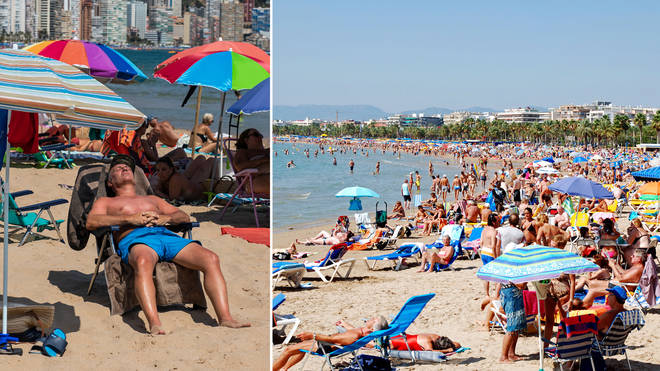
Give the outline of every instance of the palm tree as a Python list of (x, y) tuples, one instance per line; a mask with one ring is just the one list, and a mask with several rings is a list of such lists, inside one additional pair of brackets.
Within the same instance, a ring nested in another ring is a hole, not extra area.
[(615, 135), (616, 138), (620, 138), (620, 134), (623, 132), (624, 134), (630, 127), (630, 120), (628, 116), (626, 115), (621, 114), (617, 114), (614, 118), (614, 127), (613, 127)]
[(658, 110), (654, 115), (652, 119), (651, 127), (656, 130), (656, 143), (660, 144), (660, 110)]
[(640, 143), (642, 143), (642, 132), (643, 128), (647, 123), (646, 117), (647, 116), (642, 113), (637, 113), (634, 118), (634, 124), (639, 128), (640, 132)]

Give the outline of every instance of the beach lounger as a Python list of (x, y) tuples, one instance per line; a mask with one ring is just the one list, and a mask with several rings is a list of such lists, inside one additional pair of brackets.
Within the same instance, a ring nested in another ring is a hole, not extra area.
[[(295, 333), (300, 323), (300, 319), (296, 317), (292, 314), (279, 314), (274, 312), (285, 300), (285, 295), (281, 293), (273, 297), (272, 304), (272, 308), (274, 320), (274, 327), (282, 326), (281, 330), (285, 332), (286, 336), (282, 344), (288, 344), (291, 339)], [(286, 327), (289, 325), (293, 325), (290, 331), (286, 333)]]
[(560, 321), (556, 343), (543, 339), (554, 346), (545, 349), (545, 354), (555, 362), (559, 363), (560, 370), (563, 370), (563, 363), (577, 360), (590, 359), (592, 370), (596, 370), (591, 352), (593, 343), (596, 339), (597, 331), (597, 318), (594, 314), (578, 315)]
[(259, 228), (259, 221), (257, 211), (257, 204), (269, 204), (269, 199), (268, 195), (254, 193), (253, 188), (253, 177), (258, 173), (258, 169), (249, 168), (239, 171), (234, 167), (233, 153), (229, 146), (229, 142), (238, 140), (234, 138), (223, 138), (222, 143), (223, 149), (227, 155), (229, 163), (230, 163), (238, 185), (232, 196), (224, 207), (220, 216), (220, 220), (222, 220), (233, 199), (237, 197), (245, 199), (249, 199), (253, 206), (253, 210), (255, 219), (256, 227)]
[[(423, 247), (423, 243), (409, 243), (401, 246), (394, 252), (377, 256), (365, 257), (364, 259), (368, 269), (374, 270), (377, 263), (381, 261), (390, 261), (392, 264), (395, 271), (399, 270), (404, 259), (409, 258), (414, 258), (416, 262), (419, 262), (418, 258), (421, 258), (421, 250)], [(369, 262), (373, 262), (370, 267)]]
[(635, 329), (641, 329), (645, 324), (643, 313), (638, 309), (626, 311), (617, 314), (602, 340), (596, 340), (595, 347), (604, 357), (608, 357), (621, 354), (625, 355), (629, 370), (632, 370), (626, 350), (628, 347), (624, 344), (630, 332)]
[(469, 259), (472, 260), (479, 254), (479, 250), (481, 242), (481, 234), (483, 230), (483, 227), (476, 227), (473, 228), (469, 237), (466, 241), (462, 242), (461, 245), (462, 249), (467, 253)]
[[(248, 197), (231, 197), (235, 194), (227, 193), (218, 193), (216, 194), (210, 194), (209, 197), (210, 199), (207, 205), (209, 207), (217, 200), (223, 200), (234, 205), (234, 207), (231, 212), (234, 213), (239, 206), (253, 203), (253, 199)], [(257, 203), (262, 204), (269, 205), (270, 201), (269, 199), (257, 198)]]
[(273, 289), (280, 281), (286, 281), (290, 286), (294, 288), (299, 287), (303, 277), (306, 271), (305, 265), (301, 263), (287, 262), (282, 262), (286, 264), (279, 263), (276, 266), (274, 262), (272, 273), (272, 285)]
[[(96, 237), (97, 254), (95, 260), (95, 268), (87, 290), (87, 296), (91, 293), (96, 277), (103, 262), (108, 294), (110, 299), (110, 315), (123, 314), (139, 305), (134, 289), (133, 271), (130, 265), (123, 263), (114, 248), (113, 227), (100, 229), (92, 233), (86, 229), (86, 217), (96, 199), (108, 195), (111, 191), (106, 186), (109, 164), (90, 164), (79, 168), (71, 198), (67, 223), (67, 233), (69, 246), (75, 250), (81, 250), (86, 247), (90, 234)], [(164, 306), (191, 304), (199, 308), (206, 308), (206, 300), (198, 272), (171, 262), (157, 262), (154, 271), (154, 281), (157, 305)], [(136, 192), (141, 195), (153, 194), (148, 181), (142, 170), (136, 166), (134, 175), (136, 184)], [(199, 223), (187, 223), (171, 227), (174, 231), (190, 235), (190, 230)]]
[[(462, 250), (460, 242), (452, 242), (451, 244), (454, 248), (454, 252), (451, 258), (447, 265), (442, 265), (437, 262), (433, 268), (433, 271), (438, 272), (450, 269), (455, 270), (453, 264), (458, 257), (462, 254)], [(434, 249), (439, 247), (437, 240), (434, 244), (426, 245), (426, 249)], [(428, 265), (423, 268), (428, 269)]]
[[(32, 190), (25, 190), (16, 192), (9, 193), (9, 228), (15, 227), (18, 230), (26, 229), (22, 237), (18, 246), (23, 245), (27, 240), (31, 236), (36, 232), (41, 232), (46, 229), (53, 230), (57, 232), (60, 242), (65, 243), (59, 227), (59, 225), (65, 220), (55, 219), (50, 209), (54, 206), (69, 203), (64, 199), (58, 199), (25, 206), (19, 207), (15, 200), (18, 197), (33, 194)], [(40, 218), (44, 210), (48, 213), (49, 219)], [(0, 206), (4, 213), (4, 207), (2, 207), (2, 201), (0, 201)], [(1, 179), (0, 186), (3, 186)]]
[[(327, 362), (331, 370), (335, 370), (335, 366), (332, 363), (333, 358), (351, 354), (356, 357), (360, 349), (375, 340), (379, 339), (381, 344), (388, 344), (388, 337), (403, 334), (405, 339), (405, 332), (418, 316), (426, 305), (436, 294), (430, 294), (415, 296), (407, 300), (397, 315), (390, 323), (388, 328), (372, 332), (349, 345), (341, 347), (336, 345), (319, 342), (319, 350), (312, 352), (305, 350), (300, 350), (310, 355), (324, 357), (324, 362), (321, 366), (322, 370)], [(329, 345), (336, 348), (330, 352), (325, 352), (321, 345)], [(388, 348), (384, 347), (380, 349), (386, 354)], [(306, 370), (304, 362), (301, 369)]]
[(397, 241), (401, 234), (403, 229), (402, 227), (404, 226), (400, 225), (397, 225), (390, 236), (386, 236), (382, 237), (381, 242), (383, 242), (383, 241), (387, 243), (387, 246), (392, 246), (396, 247), (396, 245)]
[[(345, 243), (341, 243), (331, 247), (325, 257), (319, 261), (311, 263), (304, 263), (307, 272), (314, 272), (320, 277), (323, 282), (331, 282), (337, 276), (344, 278), (348, 278), (355, 263), (355, 258), (345, 259), (343, 257), (348, 250), (348, 245)], [(331, 271), (329, 278), (323, 272), (327, 270)], [(343, 275), (339, 270), (343, 268), (348, 268)], [(273, 263), (274, 266), (282, 263)]]
[(366, 229), (370, 230), (374, 228), (374, 224), (370, 220), (368, 212), (364, 212), (366, 213), (355, 213), (354, 216), (355, 221), (356, 225), (359, 229)]
[(375, 246), (380, 242), (383, 237), (384, 233), (383, 231), (380, 231), (372, 233), (371, 238), (366, 239), (362, 239), (354, 243), (349, 246), (349, 250), (364, 250), (377, 247)]

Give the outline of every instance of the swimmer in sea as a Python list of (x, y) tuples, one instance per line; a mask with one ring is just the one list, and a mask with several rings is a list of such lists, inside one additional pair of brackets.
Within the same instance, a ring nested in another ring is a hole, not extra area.
[(296, 166), (293, 160), (290, 160), (287, 164), (287, 168), (289, 168), (296, 167)]
[(433, 176), (433, 166), (431, 161), (429, 159), (429, 176)]
[(336, 166), (337, 166), (337, 161), (336, 157), (333, 157), (333, 165)]
[(349, 162), (349, 167), (351, 175), (353, 172), (354, 166), (355, 164), (352, 158)]

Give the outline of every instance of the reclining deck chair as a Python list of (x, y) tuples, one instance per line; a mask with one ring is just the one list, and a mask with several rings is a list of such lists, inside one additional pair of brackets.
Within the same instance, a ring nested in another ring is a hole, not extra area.
[[(344, 278), (348, 278), (355, 263), (355, 258), (345, 259), (343, 257), (348, 250), (348, 245), (345, 243), (341, 243), (331, 247), (323, 260), (311, 263), (305, 263), (306, 272), (315, 272), (320, 277), (323, 282), (331, 282), (337, 276)], [(327, 276), (322, 272), (326, 270), (332, 270), (332, 274), (328, 280)], [(341, 274), (340, 269), (345, 266), (349, 267), (344, 274)], [(274, 266), (279, 263), (273, 263)]]
[(638, 309), (632, 310), (621, 312), (616, 316), (602, 340), (598, 340), (595, 347), (604, 357), (615, 356), (613, 355), (624, 354), (630, 371), (632, 370), (626, 350), (628, 347), (624, 344), (630, 332), (634, 329), (640, 329), (646, 324), (642, 312)]
[[(273, 298), (272, 300), (273, 322), (274, 320), (273, 326), (283, 326), (281, 330), (285, 332), (286, 336), (282, 344), (287, 345), (295, 333), (300, 323), (300, 319), (296, 317), (292, 314), (278, 314), (274, 311), (284, 302), (286, 298), (284, 294), (280, 293)], [(287, 334), (286, 327), (289, 325), (293, 325), (291, 329)]]
[[(17, 205), (15, 198), (27, 195), (34, 193), (30, 190), (25, 190), (14, 192), (9, 194), (9, 227), (15, 227), (19, 230), (24, 228), (26, 230), (18, 246), (23, 245), (27, 240), (31, 236), (36, 232), (41, 232), (46, 229), (54, 230), (57, 232), (60, 242), (65, 243), (59, 227), (63, 220), (56, 220), (51, 212), (50, 208), (54, 206), (69, 203), (64, 199), (57, 199), (21, 207)], [(45, 210), (49, 216), (49, 220), (40, 217)], [(4, 212), (4, 208), (2, 204), (2, 200), (0, 200), (0, 205), (1, 209), (0, 214)], [(4, 183), (0, 178), (0, 188)]]
[(554, 362), (558, 362), (561, 371), (563, 371), (563, 363), (576, 360), (590, 359), (591, 365), (591, 370), (595, 369), (593, 358), (591, 354), (593, 343), (596, 339), (597, 331), (597, 317), (593, 314), (586, 314), (563, 319), (560, 323), (557, 338), (557, 343), (546, 340), (554, 346), (545, 349), (545, 354), (549, 356)]
[[(335, 370), (335, 366), (331, 363), (333, 358), (351, 354), (356, 357), (360, 349), (372, 341), (380, 339), (380, 344), (388, 344), (388, 337), (403, 334), (404, 340), (406, 339), (405, 332), (419, 315), (426, 305), (436, 294), (431, 293), (412, 297), (408, 299), (399, 312), (386, 329), (375, 331), (357, 340), (353, 344), (341, 347), (333, 344), (324, 343), (319, 341), (319, 350), (312, 352), (300, 349), (304, 352), (314, 356), (319, 356), (324, 358), (324, 362), (321, 367), (322, 370), (326, 363), (330, 366), (331, 370)], [(337, 349), (327, 353), (321, 345), (329, 345)], [(387, 356), (387, 345), (381, 348), (385, 356)], [(301, 369), (305, 370), (305, 364), (304, 362)]]
[(289, 262), (283, 262), (286, 264), (273, 264), (272, 271), (272, 286), (273, 288), (281, 281), (285, 280), (290, 286), (294, 288), (299, 287), (302, 279), (306, 271), (305, 265), (301, 263)]
[[(270, 204), (270, 200), (268, 195), (254, 193), (253, 188), (253, 177), (259, 170), (250, 168), (239, 171), (235, 168), (233, 157), (233, 152), (230, 148), (229, 142), (238, 140), (234, 138), (223, 138), (222, 143), (223, 149), (227, 155), (236, 179), (238, 183), (238, 186), (231, 197), (227, 202), (223, 208), (220, 218), (222, 220), (228, 208), (236, 197), (246, 200), (252, 203), (256, 226), (258, 229), (259, 225), (259, 221), (257, 211), (257, 204)], [(216, 198), (214, 197), (211, 202)]]
[[(104, 263), (104, 272), (107, 284), (111, 307), (111, 314), (122, 314), (139, 305), (133, 286), (133, 271), (130, 265), (123, 263), (118, 255), (114, 251), (113, 227), (98, 230), (91, 233), (96, 237), (97, 255), (95, 262), (95, 269), (86, 294), (90, 294), (101, 264)], [(98, 198), (109, 195), (112, 191), (106, 187), (106, 182), (109, 164), (94, 164), (81, 167), (78, 172), (73, 192), (68, 215), (67, 234), (70, 247), (77, 251), (85, 248), (91, 232), (86, 229), (87, 215), (91, 209), (94, 201)], [(192, 304), (197, 307), (206, 308), (206, 301), (199, 276), (199, 272), (181, 266), (171, 262), (158, 262), (154, 270), (154, 282), (156, 290), (157, 306), (167, 306), (181, 304)], [(142, 170), (136, 166), (135, 171), (136, 191), (142, 195), (153, 194), (148, 181)], [(188, 223), (178, 226), (173, 226), (173, 230), (180, 232), (187, 232), (198, 223)]]
[(349, 248), (351, 250), (364, 250), (376, 247), (384, 237), (385, 232), (381, 230), (377, 230), (372, 234), (370, 238), (366, 239), (362, 239), (350, 245)]
[[(369, 270), (375, 270), (376, 264), (380, 261), (390, 261), (392, 264), (395, 271), (399, 270), (404, 259), (413, 257), (417, 263), (421, 255), (421, 250), (423, 246), (423, 243), (408, 243), (401, 246), (395, 251), (388, 254), (366, 257), (364, 259), (366, 265)], [(369, 264), (370, 260), (372, 263), (371, 267)]]

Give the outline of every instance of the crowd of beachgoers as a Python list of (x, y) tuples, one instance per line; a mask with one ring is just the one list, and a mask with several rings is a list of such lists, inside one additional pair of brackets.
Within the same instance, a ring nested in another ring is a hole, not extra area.
[[(655, 260), (655, 232), (660, 224), (657, 201), (660, 190), (648, 191), (649, 183), (635, 180), (631, 173), (660, 164), (660, 159), (635, 148), (599, 148), (586, 145), (551, 145), (528, 143), (451, 142), (410, 140), (371, 140), (347, 138), (276, 137), (274, 141), (304, 146), (303, 156), (328, 162), (337, 153), (352, 153), (355, 158), (345, 165), (351, 169), (362, 156), (406, 153), (428, 159), (428, 169), (411, 169), (410, 175), (390, 187), (401, 187), (401, 197), (383, 220), (380, 216), (354, 226), (348, 217), (340, 217), (332, 230), (297, 237), (294, 241), (275, 241), (277, 259), (303, 263), (310, 245), (322, 245), (321, 249), (374, 250), (392, 247), (401, 249), (408, 245), (418, 246), (421, 257), (416, 272), (433, 272), (450, 268), (459, 255), (478, 255), (484, 265), (523, 246), (542, 245), (570, 251), (595, 263), (599, 270), (580, 275), (564, 274), (534, 288), (532, 284), (490, 284), (484, 281), (479, 307), (485, 314), (478, 327), (490, 330), (493, 326), (502, 325), (504, 334), (497, 362), (508, 363), (522, 360), (516, 351), (518, 336), (527, 329), (528, 295), (546, 297), (540, 307), (533, 310), (556, 315), (544, 315), (543, 333), (546, 346), (557, 339), (557, 325), (576, 314), (595, 313), (597, 338), (602, 340), (618, 314), (631, 309), (629, 296), (643, 282), (642, 293), (654, 293), (657, 282)], [(275, 353), (274, 370), (287, 369), (304, 358), (300, 349), (328, 352), (351, 343), (371, 332), (387, 328), (387, 320), (378, 316), (359, 327), (350, 326), (335, 335), (301, 332), (292, 339), (298, 342)], [(443, 352), (448, 357), (464, 350), (459, 343), (427, 330), (415, 336), (408, 333), (409, 344), (391, 340), (390, 349)], [(552, 191), (552, 184), (568, 176), (591, 180), (607, 194), (601, 198), (580, 197), (570, 192)], [(290, 167), (295, 165), (287, 149), (273, 153), (275, 161), (286, 161)], [(412, 253), (399, 258), (396, 268), (414, 265)], [(450, 179), (436, 168), (458, 167), (460, 173)], [(438, 289), (436, 294), (444, 299), (452, 292)], [(330, 344), (317, 349), (316, 339)], [(286, 263), (276, 262), (273, 267), (275, 272)], [(373, 174), (380, 173), (380, 162), (376, 162)], [(653, 295), (647, 295), (651, 307), (655, 304)], [(369, 259), (383, 253), (378, 251), (364, 258)], [(305, 287), (301, 274), (295, 281)], [(309, 273), (311, 264), (322, 264), (305, 261)], [(361, 285), (359, 280), (346, 285)], [(464, 343), (470, 338), (454, 339)], [(460, 334), (445, 334), (455, 338)]]

